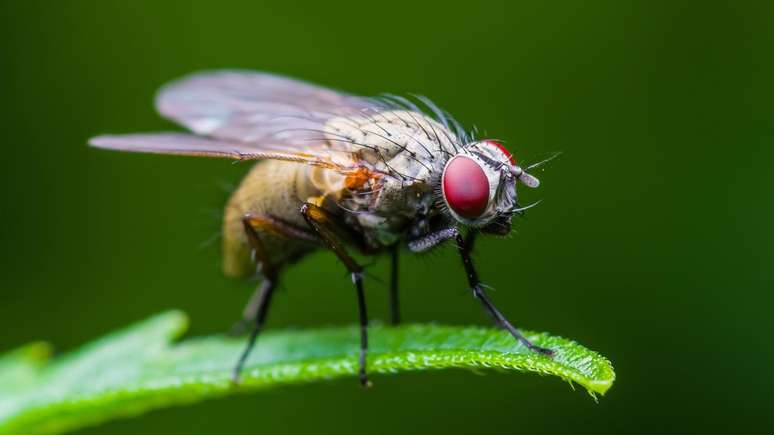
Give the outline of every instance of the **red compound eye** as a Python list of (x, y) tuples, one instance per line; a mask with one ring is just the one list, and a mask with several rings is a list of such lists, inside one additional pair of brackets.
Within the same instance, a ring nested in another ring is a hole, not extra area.
[(514, 157), (503, 145), (496, 141), (492, 140), (486, 140), (485, 143), (496, 148), (510, 161), (511, 165), (516, 165), (516, 160)]
[(479, 217), (486, 209), (488, 202), (490, 188), (488, 179), (480, 165), (468, 156), (454, 156), (447, 164), (442, 175), (442, 187), (445, 200), (454, 212), (467, 219), (474, 219)]

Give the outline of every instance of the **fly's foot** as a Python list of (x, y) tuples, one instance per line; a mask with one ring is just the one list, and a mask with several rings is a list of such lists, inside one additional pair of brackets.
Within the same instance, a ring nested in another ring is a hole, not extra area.
[(230, 382), (232, 386), (236, 387), (240, 386), (241, 382), (241, 377), (239, 372), (235, 370), (231, 374), (230, 378)]
[(538, 346), (533, 344), (528, 340), (526, 338), (522, 338), (521, 342), (530, 350), (535, 352), (541, 354), (545, 355), (549, 357), (553, 357), (555, 353), (554, 350)]
[(362, 388), (366, 389), (370, 389), (373, 385), (371, 381), (368, 378), (365, 372), (361, 370), (359, 374), (360, 383)]
[(554, 350), (537, 346), (534, 346), (530, 349), (538, 353), (545, 355), (549, 357), (553, 357), (555, 353)]

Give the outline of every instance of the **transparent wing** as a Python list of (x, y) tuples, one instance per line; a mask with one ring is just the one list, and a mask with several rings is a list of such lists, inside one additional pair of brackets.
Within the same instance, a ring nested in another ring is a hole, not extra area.
[(96, 147), (127, 151), (247, 159), (280, 159), (340, 168), (352, 168), (355, 160), (349, 147), (338, 144), (334, 147), (324, 140), (323, 126), (331, 118), (340, 116), (357, 117), (370, 110), (382, 110), (385, 106), (376, 100), (348, 95), (301, 81), (266, 73), (234, 71), (212, 71), (187, 76), (163, 87), (157, 95), (156, 106), (162, 115), (179, 123), (196, 134), (162, 133), (100, 136), (89, 141)]
[(162, 88), (156, 99), (156, 107), (162, 115), (181, 124), (195, 133), (215, 138), (252, 144), (258, 147), (277, 145), (291, 146), (300, 149), (314, 147), (322, 136), (320, 131), (328, 119), (339, 116), (357, 116), (370, 109), (379, 110), (381, 106), (375, 100), (348, 95), (301, 81), (267, 73), (234, 71), (215, 71), (195, 74), (181, 79)]
[(180, 133), (148, 133), (146, 134), (107, 135), (94, 137), (88, 142), (92, 145), (99, 148), (135, 152), (228, 158), (240, 160), (273, 159), (299, 162), (343, 170), (353, 169), (354, 162), (348, 154), (332, 150), (322, 153), (304, 153), (296, 149), (279, 146), (263, 148), (248, 144), (202, 137), (190, 134)]

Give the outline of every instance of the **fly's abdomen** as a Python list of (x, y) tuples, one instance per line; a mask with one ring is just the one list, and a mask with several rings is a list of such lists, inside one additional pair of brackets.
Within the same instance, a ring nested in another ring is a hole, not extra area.
[[(307, 166), (297, 163), (268, 160), (257, 163), (243, 180), (229, 200), (224, 212), (223, 235), (223, 273), (231, 277), (246, 277), (255, 274), (256, 270), (242, 219), (248, 214), (273, 217), (302, 228), (307, 226), (299, 211), (302, 203), (310, 192), (306, 175)], [(279, 235), (267, 229), (257, 228), (257, 232), (266, 256), (275, 268), (299, 257), (311, 248), (308, 243), (290, 239)]]

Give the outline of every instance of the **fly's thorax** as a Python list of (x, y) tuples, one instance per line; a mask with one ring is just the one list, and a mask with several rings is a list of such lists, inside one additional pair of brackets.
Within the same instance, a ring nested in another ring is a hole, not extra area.
[(441, 170), (445, 161), (456, 152), (458, 148), (456, 136), (440, 123), (427, 116), (417, 112), (400, 110), (395, 110), (348, 117), (339, 117), (331, 119), (324, 128), (326, 138), (333, 148), (358, 152), (361, 158), (375, 169), (401, 182), (426, 181), (430, 179), (435, 171)]
[(374, 190), (352, 195), (345, 199), (343, 203), (345, 208), (355, 212), (350, 215), (361, 229), (369, 240), (373, 241), (376, 246), (389, 246), (405, 236), (419, 215), (430, 213), (434, 197), (430, 184), (424, 183), (401, 184), (392, 179), (382, 179)]
[[(373, 191), (349, 200), (347, 206), (358, 211), (358, 221), (365, 229), (390, 235), (404, 230), (416, 216), (419, 210), (426, 209), (433, 200), (433, 182), (438, 179), (446, 161), (457, 152), (460, 146), (458, 138), (442, 124), (421, 113), (402, 110), (393, 110), (376, 113), (366, 113), (355, 116), (333, 118), (325, 126), (326, 137), (332, 148), (356, 152), (365, 163), (382, 176)], [(379, 239), (390, 238), (385, 235)]]

